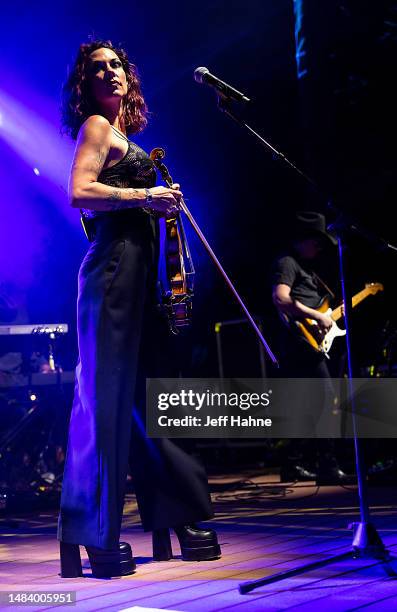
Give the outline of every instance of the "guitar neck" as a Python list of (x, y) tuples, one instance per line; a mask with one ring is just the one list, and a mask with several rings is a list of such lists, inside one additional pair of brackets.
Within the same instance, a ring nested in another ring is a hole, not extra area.
[[(353, 296), (352, 301), (352, 305), (353, 309), (356, 306), (373, 292), (369, 288), (365, 288), (359, 292), (355, 295)], [(340, 306), (334, 309), (331, 314), (331, 318), (335, 321), (336, 321), (342, 317), (342, 305), (340, 305)]]

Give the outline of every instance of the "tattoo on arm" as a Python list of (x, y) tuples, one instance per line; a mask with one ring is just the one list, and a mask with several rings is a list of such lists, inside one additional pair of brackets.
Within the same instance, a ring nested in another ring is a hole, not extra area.
[(122, 191), (128, 191), (130, 196), (132, 194), (132, 200), (139, 197), (140, 193), (138, 189), (130, 188), (119, 188), (111, 192), (105, 199), (107, 200), (106, 207), (107, 210), (119, 210), (128, 208), (132, 208), (135, 206), (134, 202), (130, 202), (126, 199), (122, 200)]
[(105, 156), (103, 152), (98, 151), (95, 159), (87, 166), (82, 166), (74, 159), (72, 163), (72, 172), (80, 168), (86, 171), (91, 172), (97, 176), (100, 174), (103, 168), (103, 164)]
[(97, 175), (99, 175), (102, 169), (104, 160), (104, 153), (101, 151), (99, 151), (97, 155), (96, 165), (95, 168)]
[(115, 190), (109, 194), (106, 198), (107, 200), (112, 201), (118, 201), (122, 199), (122, 196), (120, 190)]
[(106, 198), (108, 201), (108, 203), (106, 207), (108, 210), (119, 210), (125, 207), (121, 201), (122, 198), (120, 190), (115, 190), (109, 194)]

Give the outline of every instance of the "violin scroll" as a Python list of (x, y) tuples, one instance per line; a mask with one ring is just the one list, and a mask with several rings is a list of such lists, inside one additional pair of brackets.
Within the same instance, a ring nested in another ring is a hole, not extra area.
[(150, 158), (153, 162), (164, 159), (165, 155), (165, 150), (159, 147), (155, 148), (150, 152)]

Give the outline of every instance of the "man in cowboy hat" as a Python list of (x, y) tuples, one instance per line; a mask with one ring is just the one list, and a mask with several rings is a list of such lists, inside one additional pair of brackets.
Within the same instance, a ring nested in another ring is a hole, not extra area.
[[(325, 334), (333, 324), (329, 316), (316, 310), (325, 294), (332, 293), (313, 270), (313, 265), (326, 246), (334, 246), (337, 242), (335, 238), (326, 231), (325, 216), (317, 212), (301, 211), (296, 214), (291, 233), (290, 246), (290, 252), (277, 259), (273, 276), (273, 299), (274, 303), (281, 314), (293, 319), (307, 317), (316, 320), (320, 329)], [(311, 350), (302, 339), (291, 334), (287, 335), (287, 354), (283, 355), (282, 364), (284, 371), (290, 364), (294, 375), (312, 377), (316, 375), (322, 377), (330, 377), (324, 356)], [(294, 359), (295, 353), (299, 354), (298, 362)], [(298, 364), (301, 369), (301, 373), (296, 372)], [(293, 375), (285, 371), (286, 376)]]
[[(334, 247), (338, 242), (326, 229), (325, 215), (311, 211), (301, 211), (296, 214), (290, 235), (290, 247), (287, 253), (277, 259), (275, 263), (272, 282), (273, 288), (273, 301), (282, 318), (294, 319), (305, 318), (315, 319), (323, 335), (332, 327), (332, 321), (329, 316), (316, 310), (324, 296), (328, 294), (334, 297), (331, 291), (313, 270), (313, 266), (323, 250), (327, 247)], [(314, 465), (304, 459), (315, 455), (311, 444), (294, 438), (287, 447), (281, 471), (282, 480), (309, 480), (317, 478), (318, 485), (333, 481), (343, 481), (347, 477), (339, 468), (333, 455), (332, 443), (325, 439), (317, 443), (318, 465)], [(293, 333), (291, 328), (286, 328), (280, 352), (281, 376), (288, 378), (330, 378), (330, 374), (324, 354), (316, 351), (307, 343), (303, 337)]]

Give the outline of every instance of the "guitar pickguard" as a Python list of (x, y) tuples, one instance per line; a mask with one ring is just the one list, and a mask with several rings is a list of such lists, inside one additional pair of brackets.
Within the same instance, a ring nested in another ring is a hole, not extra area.
[[(305, 319), (303, 322), (299, 321), (295, 321), (305, 338), (314, 349), (325, 354), (328, 358), (328, 354), (336, 337), (344, 336), (346, 334), (346, 330), (339, 328), (335, 321), (332, 321), (332, 326), (328, 332), (324, 336), (321, 332), (316, 320), (312, 319)], [(332, 314), (332, 309), (330, 308), (323, 313), (329, 316)]]

